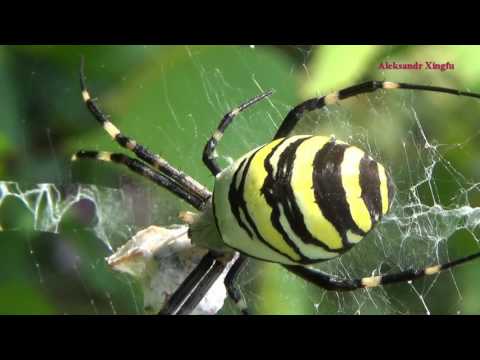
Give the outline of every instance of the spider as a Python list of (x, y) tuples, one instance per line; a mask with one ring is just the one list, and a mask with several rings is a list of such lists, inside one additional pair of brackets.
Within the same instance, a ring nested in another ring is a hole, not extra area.
[(165, 188), (198, 210), (197, 214), (185, 213), (184, 219), (189, 225), (189, 234), (193, 244), (207, 248), (208, 252), (167, 301), (159, 314), (190, 314), (230, 262), (235, 261), (225, 277), (226, 292), (243, 314), (248, 314), (247, 305), (236, 284), (237, 277), (245, 267), (249, 258), (278, 263), (294, 274), (326, 290), (347, 291), (409, 281), (434, 274), (480, 257), (480, 252), (448, 262), (419, 269), (410, 269), (396, 273), (352, 279), (340, 279), (308, 265), (336, 258), (350, 249), (367, 235), (390, 209), (394, 192), (394, 186), (390, 175), (383, 166), (362, 150), (334, 138), (309, 134), (288, 136), (304, 114), (353, 96), (378, 90), (408, 89), (480, 98), (479, 94), (441, 87), (382, 81), (369, 81), (320, 97), (307, 100), (294, 107), (285, 117), (272, 141), (256, 148), (241, 157), (225, 169), (221, 169), (216, 161), (214, 152), (225, 131), (237, 115), (271, 95), (274, 91), (267, 91), (252, 98), (226, 114), (204, 147), (203, 162), (215, 178), (213, 193), (194, 179), (171, 165), (164, 159), (122, 133), (105, 115), (87, 90), (82, 58), (80, 69), (81, 94), (88, 110), (110, 136), (122, 147), (134, 153), (137, 159), (118, 153), (80, 150), (71, 159), (91, 159), (117, 163)]

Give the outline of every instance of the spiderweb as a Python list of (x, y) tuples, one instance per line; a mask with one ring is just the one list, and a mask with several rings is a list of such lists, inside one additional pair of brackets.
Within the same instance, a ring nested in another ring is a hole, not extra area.
[[(0, 182), (0, 220), (3, 249), (10, 249), (14, 241), (26, 244), (19, 251), (25, 260), (12, 263), (10, 271), (29, 272), (30, 286), (36, 289), (38, 306), (31, 306), (31, 312), (76, 313), (144, 313), (144, 287), (132, 276), (112, 271), (105, 259), (137, 233), (151, 225), (167, 226), (178, 224), (177, 212), (190, 208), (171, 195), (116, 167), (90, 163), (72, 165), (67, 161), (72, 152), (81, 148), (119, 151), (81, 108), (74, 74), (56, 82), (55, 98), (65, 98), (64, 104), (55, 103), (57, 120), (84, 124), (66, 145), (57, 139), (63, 132), (51, 119), (41, 119), (34, 125), (28, 121), (30, 115), (18, 115), (23, 126), (19, 132), (24, 144), (18, 152), (20, 158), (30, 152), (26, 135), (36, 129), (38, 141), (48, 143), (46, 155), (35, 158), (35, 162), (44, 161), (53, 171), (34, 173), (35, 165), (28, 174), (15, 177), (4, 171), (6, 181)], [(115, 69), (109, 60), (86, 55), (88, 80), (105, 109), (124, 132), (159, 153), (174, 164), (211, 188), (213, 182), (200, 160), (201, 149), (222, 116), (241, 102), (268, 88), (277, 91), (270, 99), (239, 117), (231, 127), (218, 149), (220, 164), (225, 166), (250, 149), (271, 139), (282, 118), (300, 99), (327, 92), (370, 78), (397, 80), (465, 88), (461, 74), (445, 75), (438, 73), (388, 73), (377, 71), (376, 66), (380, 61), (411, 59), (411, 54), (394, 47), (377, 49), (375, 53), (360, 55), (354, 69), (341, 71), (330, 62), (329, 48), (312, 49), (305, 47), (263, 48), (252, 47), (224, 47), (211, 50), (200, 47), (176, 47), (169, 49), (146, 47), (110, 49), (126, 53), (135, 70)], [(397, 191), (392, 211), (370, 235), (342, 258), (317, 265), (323, 270), (344, 279), (422, 267), (466, 255), (478, 251), (479, 195), (479, 175), (475, 166), (478, 155), (478, 128), (475, 114), (480, 110), (480, 104), (470, 99), (409, 91), (381, 92), (360, 96), (310, 114), (304, 118), (295, 132), (332, 134), (369, 152), (389, 170), (393, 177)], [(480, 311), (475, 300), (480, 289), (471, 284), (478, 267), (473, 263), (456, 270), (411, 283), (346, 293), (327, 292), (309, 285), (276, 265), (252, 261), (240, 280), (242, 291), (254, 313), (285, 313), (309, 314), (472, 313)], [(41, 55), (22, 54), (19, 58), (36, 57), (40, 59), (29, 63), (33, 75), (24, 81), (31, 93), (48, 72)], [(59, 280), (71, 283), (70, 294), (61, 291), (53, 284)], [(434, 52), (430, 47), (409, 50), (421, 57)], [(0, 312), (14, 312), (13, 301), (2, 305)], [(235, 309), (228, 301), (220, 313), (236, 313)], [(15, 294), (18, 289), (8, 290), (9, 279), (4, 277), (4, 292)], [(315, 80), (319, 72), (323, 74), (322, 89)], [(332, 69), (330, 77), (323, 73), (322, 66)], [(107, 72), (118, 74), (113, 85)], [(53, 101), (42, 96), (42, 101), (49, 104)]]

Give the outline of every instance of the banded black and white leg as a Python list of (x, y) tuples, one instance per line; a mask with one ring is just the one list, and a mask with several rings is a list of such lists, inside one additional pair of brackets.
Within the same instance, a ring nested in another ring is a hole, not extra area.
[(132, 171), (144, 177), (165, 188), (172, 193), (186, 201), (198, 210), (202, 210), (204, 208), (206, 200), (197, 196), (195, 192), (190, 191), (191, 189), (178, 186), (177, 182), (173, 180), (169, 177), (153, 169), (146, 164), (136, 159), (132, 158), (120, 153), (113, 153), (102, 151), (98, 151), (80, 150), (72, 156), (72, 162), (81, 159), (91, 159), (99, 161), (111, 162), (128, 167)]
[(369, 81), (343, 89), (318, 98), (313, 98), (305, 101), (294, 107), (287, 115), (275, 135), (274, 139), (285, 137), (295, 128), (298, 122), (304, 114), (338, 102), (339, 101), (358, 95), (375, 91), (380, 89), (389, 90), (397, 89), (414, 90), (443, 93), (460, 96), (480, 98), (480, 94), (442, 87), (383, 81)]
[(144, 161), (156, 170), (173, 179), (178, 185), (191, 192), (196, 196), (201, 199), (207, 200), (211, 194), (208, 189), (191, 177), (180, 171), (171, 165), (164, 159), (158, 155), (153, 153), (144, 146), (138, 143), (133, 139), (126, 136), (114, 125), (102, 111), (87, 89), (86, 80), (84, 73), (84, 60), (82, 57), (80, 71), (80, 82), (82, 97), (87, 108), (94, 117), (115, 142), (116, 141), (121, 147), (133, 152), (139, 159)]
[(286, 269), (311, 283), (327, 290), (340, 291), (351, 291), (363, 288), (371, 288), (391, 284), (412, 281), (427, 276), (435, 275), (445, 270), (449, 269), (480, 257), (480, 251), (473, 254), (448, 262), (419, 269), (410, 269), (396, 273), (352, 279), (339, 279), (329, 274), (323, 272), (317, 269), (302, 266), (290, 265), (283, 265)]
[(207, 142), (204, 148), (203, 155), (203, 162), (215, 177), (221, 170), (220, 166), (216, 163), (215, 158), (214, 152), (217, 145), (222, 138), (224, 133), (226, 129), (232, 122), (237, 115), (248, 108), (269, 96), (274, 92), (271, 90), (269, 90), (259, 95), (258, 95), (242, 104), (225, 115), (220, 122), (216, 130), (211, 137)]

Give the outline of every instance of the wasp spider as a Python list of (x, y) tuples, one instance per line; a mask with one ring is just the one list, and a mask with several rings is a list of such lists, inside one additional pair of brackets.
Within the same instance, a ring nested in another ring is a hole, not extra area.
[(460, 91), (448, 88), (382, 81), (370, 81), (303, 102), (292, 109), (283, 121), (273, 140), (250, 151), (225, 169), (221, 169), (215, 160), (214, 151), (226, 129), (238, 114), (273, 93), (268, 91), (253, 98), (226, 114), (204, 148), (203, 161), (215, 178), (213, 194), (192, 178), (170, 165), (167, 161), (125, 135), (104, 115), (86, 88), (82, 59), (80, 74), (82, 96), (87, 108), (108, 134), (122, 147), (134, 153), (138, 159), (121, 154), (92, 151), (79, 151), (73, 156), (73, 160), (85, 158), (118, 163), (162, 186), (198, 210), (200, 214), (185, 216), (186, 221), (190, 223), (190, 237), (195, 245), (206, 247), (210, 250), (166, 303), (160, 314), (188, 314), (194, 309), (230, 261), (239, 254), (224, 280), (228, 294), (243, 313), (247, 314), (247, 305), (236, 285), (236, 280), (249, 258), (278, 263), (298, 276), (327, 290), (346, 291), (413, 280), (448, 269), (479, 257), (480, 252), (449, 262), (420, 269), (411, 269), (396, 273), (352, 279), (340, 279), (308, 266), (334, 258), (346, 252), (366, 236), (389, 210), (394, 192), (391, 176), (383, 166), (362, 150), (334, 138), (312, 135), (288, 136), (304, 114), (353, 96), (378, 90), (409, 89), (480, 98), (480, 94)]

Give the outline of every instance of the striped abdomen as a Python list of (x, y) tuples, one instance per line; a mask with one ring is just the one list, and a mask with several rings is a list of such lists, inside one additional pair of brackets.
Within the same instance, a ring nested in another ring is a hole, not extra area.
[(253, 257), (269, 261), (287, 264), (307, 264), (329, 259), (342, 254), (362, 239), (389, 209), (393, 195), (392, 182), (384, 167), (358, 148), (330, 138), (321, 136), (294, 136), (276, 140), (249, 152), (217, 176), (214, 191), (214, 209), (218, 230), (226, 244)]

